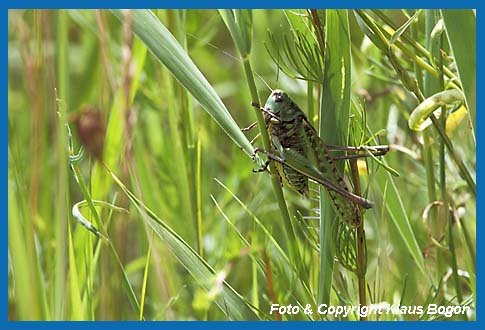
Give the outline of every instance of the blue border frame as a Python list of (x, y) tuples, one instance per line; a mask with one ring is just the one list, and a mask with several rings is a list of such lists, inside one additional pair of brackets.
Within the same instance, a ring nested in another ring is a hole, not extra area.
[[(364, 2), (352, 0), (330, 1), (301, 0), (296, 3), (285, 0), (260, 1), (250, 0), (229, 3), (225, 0), (206, 1), (184, 0), (179, 0), (167, 2), (149, 0), (141, 1), (87, 1), (72, 3), (57, 0), (45, 1), (10, 1), (0, 2), (4, 19), (3, 32), (6, 39), (8, 38), (8, 9), (33, 8), (86, 8), (90, 9), (99, 8), (224, 8), (229, 4), (234, 8), (316, 8), (324, 6), (328, 8), (477, 8), (477, 36), (479, 36), (483, 28), (479, 18), (481, 13), (481, 2), (467, 0), (458, 2), (449, 0), (435, 1), (387, 1), (377, 0)], [(106, 328), (129, 329), (167, 327), (173, 329), (195, 328), (222, 329), (228, 327), (227, 321), (191, 322), (183, 322), (167, 321), (162, 323), (156, 322), (32, 322), (8, 321), (8, 284), (8, 271), (3, 287), (6, 317), (0, 323), (3, 328), (12, 328), (25, 329), (36, 328), (63, 329), (67, 326), (73, 329), (88, 327), (92, 329), (99, 328)], [(291, 329), (295, 328), (306, 329), (318, 329), (329, 326), (333, 328), (353, 328), (368, 329), (376, 327), (390, 327), (389, 322), (327, 322), (323, 324), (318, 322), (231, 322), (230, 326), (241, 329), (258, 328)], [(4, 234), (6, 249), (2, 256), (4, 265), (8, 263), (8, 227), (8, 191), (8, 121), (4, 116), (5, 120), (1, 122), (2, 132), (2, 153), (5, 157), (1, 163), (3, 176), (2, 203), (5, 214), (4, 227)], [(477, 321), (435, 322), (392, 322), (392, 326), (407, 328), (421, 327), (438, 328), (460, 327), (467, 328), (482, 326), (481, 309), (477, 306)], [(7, 90), (8, 78), (8, 66), (4, 64), (1, 68), (3, 86), (2, 91), (7, 104), (6, 108), (8, 112), (8, 94)], [(477, 128), (477, 166), (481, 163), (481, 143), (484, 134)], [(482, 209), (478, 202), (481, 198), (481, 188), (478, 184), (477, 219), (481, 219)], [(483, 69), (478, 61), (477, 66), (477, 90), (480, 90), (480, 79)], [(7, 49), (3, 51), (4, 63), (8, 63), (8, 43), (3, 43)], [(485, 116), (482, 111), (477, 111), (477, 127)], [(484, 232), (485, 227), (482, 221), (477, 221), (477, 232)], [(477, 57), (483, 53), (482, 47), (477, 37)], [(482, 292), (482, 285), (477, 274), (477, 294)], [(481, 242), (477, 239), (478, 256), (482, 253)], [(480, 109), (481, 99), (477, 93), (477, 109)], [(481, 266), (478, 262), (477, 273), (481, 274)], [(480, 174), (477, 169), (477, 181), (480, 181)], [(481, 298), (477, 297), (477, 305)]]
[(11, 1), (6, 0), (6, 3), (1, 5), (11, 9), (22, 8), (54, 8), (75, 9), (84, 8), (89, 9), (112, 8), (171, 8), (175, 9), (182, 8), (205, 8), (210, 9), (233, 8), (250, 8), (259, 9), (282, 8), (384, 8), (388, 9), (415, 8), (431, 9), (448, 8), (480, 8), (480, 1), (465, 0), (458, 2), (449, 0), (433, 1), (426, 0), (418, 1), (414, 0), (404, 1), (397, 1), (375, 0), (370, 1), (342, 0), (338, 1), (332, 0), (328, 1), (316, 0), (301, 0), (297, 2), (285, 0), (272, 0), (260, 1), (254, 0), (238, 1), (214, 0), (210, 1), (204, 0), (197, 1), (193, 0), (159, 1), (154, 0), (134, 1), (123, 0), (119, 1), (108, 0), (100, 1), (87, 0), (82, 2), (70, 3), (62, 0), (36, 1), (29, 0)]

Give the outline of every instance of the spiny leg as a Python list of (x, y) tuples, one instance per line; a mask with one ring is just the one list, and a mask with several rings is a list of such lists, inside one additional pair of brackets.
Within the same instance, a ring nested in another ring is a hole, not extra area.
[(332, 191), (350, 200), (354, 203), (364, 208), (368, 209), (373, 207), (373, 203), (370, 201), (349, 191), (330, 180), (324, 177), (310, 177), (310, 178), (324, 186), (328, 190)]
[(339, 156), (330, 156), (335, 160), (343, 160), (359, 158), (369, 157), (373, 156), (374, 157), (385, 155), (389, 150), (389, 146), (385, 145), (355, 147), (345, 146), (327, 145), (329, 151), (343, 151), (362, 152), (366, 152), (363, 154), (354, 154)]
[(348, 151), (381, 151), (386, 150), (384, 151), (389, 151), (389, 146), (387, 145), (366, 146), (361, 146), (357, 147), (353, 146), (340, 146), (331, 144), (327, 144), (328, 149), (331, 151), (335, 150)]
[(259, 137), (260, 139), (261, 133), (259, 133), (250, 141), (251, 145), (255, 145), (254, 144)]
[[(371, 155), (369, 154), (349, 154), (351, 155), (335, 156), (329, 156), (334, 160), (347, 160), (351, 159), (362, 158), (371, 157)], [(384, 155), (387, 153), (384, 151), (380, 151), (378, 152), (374, 152), (370, 153), (375, 157)]]
[[(257, 108), (261, 111), (271, 119), (275, 120), (278, 122), (280, 122), (280, 118), (270, 111), (264, 108), (260, 107), (260, 105), (258, 103), (252, 102), (251, 105)], [(253, 122), (252, 124), (247, 127), (241, 129), (241, 131), (246, 132), (250, 131), (251, 130), (256, 126), (257, 126), (257, 122)], [(256, 139), (260, 136), (260, 132), (259, 134), (255, 136), (255, 137), (251, 142), (252, 145)], [(267, 126), (268, 125), (268, 121), (266, 116), (265, 121)]]
[(257, 124), (257, 122), (255, 122), (253, 123), (247, 127), (246, 128), (242, 128), (241, 131), (246, 132), (252, 130)]
[[(241, 131), (246, 132), (247, 132), (253, 129), (257, 124), (257, 122), (254, 122), (249, 126), (245, 128), (242, 128)], [(261, 133), (258, 133), (250, 142), (251, 146), (252, 144), (253, 146), (256, 141), (261, 135)]]

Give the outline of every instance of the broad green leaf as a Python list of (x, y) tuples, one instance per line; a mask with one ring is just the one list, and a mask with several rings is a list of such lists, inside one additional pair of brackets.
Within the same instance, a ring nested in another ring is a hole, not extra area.
[(454, 56), (460, 80), (464, 91), (465, 99), (470, 115), (473, 127), (476, 127), (476, 17), (473, 10), (469, 9), (465, 10), (440, 10), (445, 24), (447, 37)]
[[(350, 40), (347, 10), (326, 10), (326, 39), (327, 43), (325, 61), (325, 78), (323, 86), (323, 93), (321, 102), (320, 123), (320, 135), (323, 140), (329, 143), (344, 145), (347, 139), (350, 108), (351, 66), (350, 57)], [(335, 219), (335, 215), (330, 198), (323, 187), (320, 187), (320, 201), (321, 205), (320, 214), (321, 229), (320, 236), (321, 247), (318, 301), (320, 303), (328, 303), (330, 298), (331, 286), (333, 274), (333, 263), (335, 248), (333, 241), (333, 223)]]

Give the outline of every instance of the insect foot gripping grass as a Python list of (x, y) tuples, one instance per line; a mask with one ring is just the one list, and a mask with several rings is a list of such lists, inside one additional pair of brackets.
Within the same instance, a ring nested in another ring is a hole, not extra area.
[[(276, 169), (281, 181), (294, 190), (307, 197), (309, 193), (308, 182), (309, 178), (324, 186), (328, 192), (337, 215), (348, 225), (352, 227), (358, 227), (362, 222), (359, 206), (367, 209), (372, 207), (372, 203), (366, 199), (352, 193), (335, 165), (335, 161), (368, 156), (370, 152), (375, 156), (383, 155), (389, 150), (388, 146), (362, 147), (346, 147), (329, 145), (319, 137), (315, 128), (311, 125), (306, 116), (289, 96), (281, 90), (274, 90), (267, 100), (264, 109), (254, 103), (264, 114), (266, 126), (271, 137), (271, 151), (255, 148), (254, 155), (259, 152), (267, 155), (267, 160), (264, 166), (253, 171), (258, 172), (265, 171), (272, 160), (277, 163)], [(354, 152), (348, 155), (335, 157), (330, 156), (330, 151), (341, 151)]]

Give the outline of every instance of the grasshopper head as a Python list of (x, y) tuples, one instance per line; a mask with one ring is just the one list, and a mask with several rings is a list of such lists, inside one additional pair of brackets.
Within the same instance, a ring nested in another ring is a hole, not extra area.
[(284, 91), (277, 89), (272, 92), (267, 101), (266, 104), (270, 110), (276, 114), (280, 112), (281, 105), (285, 104), (289, 98), (287, 94)]
[(277, 116), (280, 120), (285, 121), (290, 121), (294, 119), (298, 116), (300, 111), (298, 107), (288, 95), (283, 90), (275, 89), (271, 94), (267, 100), (265, 106), (265, 108), (269, 110)]

